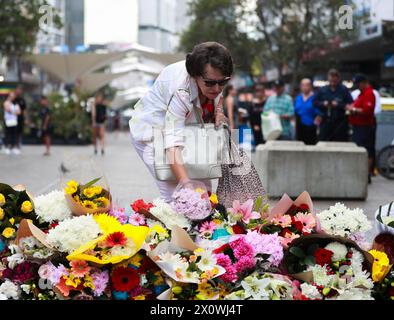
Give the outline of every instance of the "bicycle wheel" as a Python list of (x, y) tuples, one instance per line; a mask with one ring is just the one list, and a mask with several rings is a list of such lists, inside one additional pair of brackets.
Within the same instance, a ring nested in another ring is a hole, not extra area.
[(387, 146), (380, 151), (377, 157), (377, 165), (379, 173), (384, 177), (388, 179), (394, 179), (394, 146)]

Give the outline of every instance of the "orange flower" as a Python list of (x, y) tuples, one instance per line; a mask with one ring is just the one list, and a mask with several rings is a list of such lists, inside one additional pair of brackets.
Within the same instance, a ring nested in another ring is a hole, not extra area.
[(70, 264), (70, 265), (72, 268), (72, 274), (77, 278), (82, 278), (89, 273), (91, 269), (86, 261), (78, 260), (73, 260)]

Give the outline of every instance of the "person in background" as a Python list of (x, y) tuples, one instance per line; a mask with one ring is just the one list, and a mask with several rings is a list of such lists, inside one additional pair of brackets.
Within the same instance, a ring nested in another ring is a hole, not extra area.
[(27, 110), (27, 105), (23, 95), (23, 86), (19, 84), (15, 90), (16, 97), (15, 99), (15, 103), (19, 105), (21, 112), (19, 116), (18, 115), (17, 136), (17, 147), (19, 151), (21, 150), (23, 133), (26, 122)]
[(101, 154), (104, 155), (105, 153), (105, 128), (107, 117), (107, 107), (104, 103), (105, 98), (102, 92), (98, 92), (95, 97), (95, 102), (92, 108), (92, 126), (93, 136), (94, 152), (96, 156), (98, 152), (97, 145), (97, 137), (99, 137), (101, 145)]
[(264, 109), (267, 99), (265, 92), (265, 86), (261, 83), (257, 83), (254, 88), (255, 94), (250, 110), (249, 115), (249, 121), (253, 132), (254, 142), (255, 148), (259, 145), (264, 143), (264, 140), (262, 130), (262, 125), (261, 114), (263, 113)]
[(237, 92), (234, 86), (232, 85), (228, 85), (225, 89), (223, 94), (224, 100), (224, 112), (226, 116), (229, 120), (230, 129), (232, 130), (235, 129), (235, 98), (237, 94)]
[(51, 141), (51, 137), (53, 129), (53, 127), (51, 121), (51, 115), (48, 98), (45, 96), (41, 96), (40, 100), (40, 104), (41, 110), (40, 109), (41, 127), (41, 136), (46, 149), (44, 156), (50, 156)]
[(297, 138), (301, 141), (308, 145), (315, 145), (317, 142), (317, 129), (316, 124), (319, 123), (320, 117), (318, 110), (314, 108), (313, 101), (314, 97), (312, 81), (306, 78), (301, 80), (300, 87), (301, 93), (295, 98), (294, 107), (296, 115), (299, 117), (298, 134)]
[[(380, 93), (376, 90), (374, 88), (373, 92), (375, 97), (375, 101), (374, 120), (373, 141), (374, 148), (373, 151), (373, 162), (372, 166), (373, 170), (372, 174), (373, 176), (377, 176), (378, 175), (378, 171), (376, 167), (376, 145), (377, 125), (377, 121), (376, 117), (380, 112), (381, 114), (381, 98)], [(358, 88), (351, 92), (351, 93), (353, 100), (356, 100), (360, 94), (361, 93), (359, 89)]]
[(369, 164), (369, 177), (368, 181), (370, 184), (373, 168), (373, 158), (375, 150), (374, 141), (374, 133), (375, 119), (374, 112), (376, 101), (372, 88), (366, 76), (362, 74), (357, 74), (354, 78), (353, 82), (357, 85), (361, 93), (353, 104), (347, 107), (348, 112), (350, 113), (349, 122), (353, 128), (352, 140), (359, 146), (366, 148), (368, 152)]
[(272, 111), (280, 116), (283, 131), (281, 136), (278, 140), (291, 140), (291, 122), (294, 118), (294, 109), (292, 100), (290, 96), (285, 93), (284, 84), (283, 80), (277, 80), (274, 84), (274, 88), (275, 94), (269, 97), (266, 103), (264, 112)]
[(21, 112), (19, 105), (15, 103), (16, 96), (15, 92), (11, 92), (3, 104), (4, 111), (5, 133), (5, 154), (9, 155), (12, 153), (16, 155), (20, 155), (20, 151), (17, 147), (17, 133), (18, 117)]
[(348, 133), (348, 122), (346, 114), (346, 110), (347, 106), (352, 104), (353, 100), (349, 91), (341, 82), (340, 74), (335, 68), (328, 71), (328, 85), (321, 88), (314, 99), (314, 106), (320, 111), (322, 118), (320, 128), (319, 141), (336, 141), (345, 142), (349, 140)]
[(248, 123), (249, 121), (249, 114), (251, 107), (253, 98), (251, 98), (249, 91), (251, 90), (246, 87), (239, 90), (238, 107), (237, 112), (238, 118), (237, 118), (239, 133), (239, 144), (242, 145), (247, 144), (249, 139), (248, 133), (250, 132), (250, 128)]

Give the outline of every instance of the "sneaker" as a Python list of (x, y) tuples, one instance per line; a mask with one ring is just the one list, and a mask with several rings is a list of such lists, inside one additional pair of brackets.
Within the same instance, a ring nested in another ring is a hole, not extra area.
[(105, 151), (103, 150), (101, 150), (102, 157), (103, 156), (105, 155)]
[(16, 148), (14, 149), (12, 149), (12, 153), (15, 155), (20, 155), (21, 153), (20, 149)]

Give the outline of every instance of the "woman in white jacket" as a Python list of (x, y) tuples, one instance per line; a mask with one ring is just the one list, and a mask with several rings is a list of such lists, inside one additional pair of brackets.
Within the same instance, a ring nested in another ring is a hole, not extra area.
[[(129, 124), (134, 147), (154, 178), (153, 128), (164, 128), (164, 140), (167, 157), (172, 160), (171, 168), (176, 178), (174, 182), (156, 180), (162, 199), (169, 202), (175, 189), (179, 184), (187, 186), (190, 181), (186, 168), (181, 162), (181, 150), (184, 145), (184, 129), (186, 124), (198, 122), (194, 108), (201, 114), (205, 123), (212, 122), (218, 126), (227, 120), (223, 112), (223, 103), (222, 92), (224, 88), (231, 79), (233, 72), (233, 62), (230, 52), (221, 44), (214, 42), (208, 42), (197, 45), (191, 54), (187, 55), (186, 60), (170, 65), (162, 71), (149, 91), (137, 104)], [(209, 190), (211, 181), (203, 181)]]

